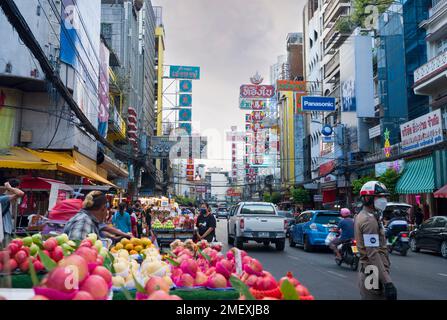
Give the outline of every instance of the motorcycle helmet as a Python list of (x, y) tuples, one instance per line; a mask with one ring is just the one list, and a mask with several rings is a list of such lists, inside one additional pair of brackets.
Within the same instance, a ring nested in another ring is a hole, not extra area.
[(351, 216), (351, 211), (347, 208), (342, 208), (340, 211), (340, 213), (343, 218), (347, 218), (347, 217)]
[(372, 206), (374, 202), (374, 197), (379, 196), (389, 196), (390, 194), (384, 184), (378, 181), (369, 181), (363, 185), (360, 191), (360, 195), (363, 205), (370, 206)]

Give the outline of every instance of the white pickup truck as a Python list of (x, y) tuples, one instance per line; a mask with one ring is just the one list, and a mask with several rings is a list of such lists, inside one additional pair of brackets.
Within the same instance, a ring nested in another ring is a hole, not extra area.
[(266, 247), (271, 243), (275, 243), (277, 251), (283, 251), (285, 246), (286, 230), (286, 219), (278, 215), (276, 208), (272, 203), (260, 202), (242, 202), (231, 208), (229, 215), (230, 215), (227, 226), (228, 234), (228, 243), (242, 250), (244, 242), (255, 241), (258, 243), (263, 243)]

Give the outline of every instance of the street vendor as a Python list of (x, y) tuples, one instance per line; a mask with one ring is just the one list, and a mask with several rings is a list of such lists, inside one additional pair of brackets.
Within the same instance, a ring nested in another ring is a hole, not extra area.
[(197, 237), (199, 241), (202, 240), (206, 240), (212, 243), (215, 238), (216, 220), (209, 207), (207, 203), (202, 203), (200, 211), (200, 215), (198, 216), (196, 225), (198, 229)]

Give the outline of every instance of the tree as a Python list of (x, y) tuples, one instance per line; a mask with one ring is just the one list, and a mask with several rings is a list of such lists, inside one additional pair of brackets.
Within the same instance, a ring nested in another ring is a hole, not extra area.
[(299, 188), (297, 189), (293, 188), (291, 191), (292, 197), (294, 202), (300, 204), (304, 204), (310, 202), (310, 196), (309, 191), (303, 188)]
[(263, 196), (263, 201), (266, 202), (272, 202), (271, 199), (271, 197), (269, 193), (264, 193)]
[(375, 177), (371, 176), (367, 176), (354, 180), (352, 183), (353, 191), (354, 196), (359, 196), (362, 186), (367, 182), (377, 180)]
[(396, 201), (397, 201), (399, 196), (396, 192), (396, 186), (401, 175), (393, 169), (389, 168), (390, 169), (387, 169), (383, 175), (379, 177), (379, 181), (383, 183), (387, 188), (391, 195), (389, 200)]
[(281, 200), (281, 194), (278, 192), (274, 192), (271, 197), (271, 202), (275, 204), (278, 204)]

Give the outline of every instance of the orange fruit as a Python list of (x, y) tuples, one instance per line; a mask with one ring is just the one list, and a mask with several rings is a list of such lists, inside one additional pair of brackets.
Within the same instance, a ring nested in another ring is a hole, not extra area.
[(125, 245), (125, 249), (129, 251), (133, 250), (134, 248), (133, 244), (129, 243)]

